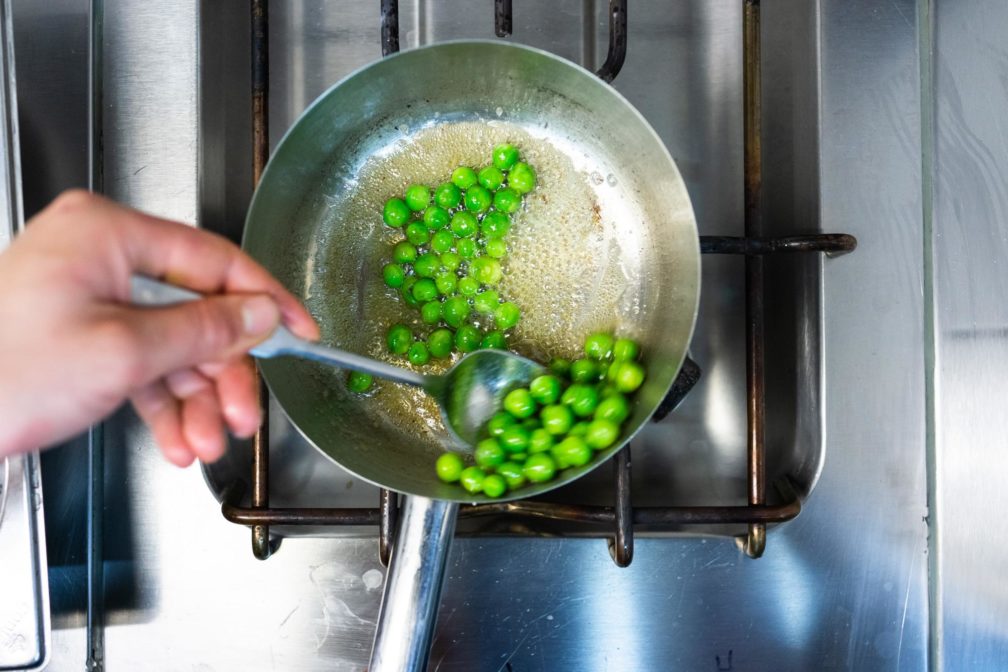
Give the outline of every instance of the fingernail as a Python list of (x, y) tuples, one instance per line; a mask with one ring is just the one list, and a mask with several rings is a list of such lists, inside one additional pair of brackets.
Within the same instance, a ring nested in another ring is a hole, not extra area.
[(279, 311), (274, 301), (267, 296), (254, 296), (245, 300), (242, 306), (243, 327), (246, 335), (253, 336), (264, 334), (275, 327), (279, 319)]

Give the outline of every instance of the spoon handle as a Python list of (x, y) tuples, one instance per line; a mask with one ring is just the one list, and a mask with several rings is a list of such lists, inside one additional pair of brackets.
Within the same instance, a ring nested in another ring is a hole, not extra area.
[[(254, 357), (262, 359), (288, 355), (309, 359), (370, 374), (403, 383), (423, 387), (430, 382), (428, 376), (350, 352), (308, 341), (295, 335), (281, 324), (270, 336), (249, 351)], [(201, 294), (140, 275), (132, 275), (131, 280), (131, 299), (134, 304), (146, 306), (165, 306), (202, 299)]]

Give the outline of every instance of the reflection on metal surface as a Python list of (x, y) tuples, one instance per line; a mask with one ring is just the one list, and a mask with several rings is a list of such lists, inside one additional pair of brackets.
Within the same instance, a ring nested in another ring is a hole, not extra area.
[[(0, 458), (0, 670), (41, 670), (51, 655), (51, 634), (41, 482), (38, 454), (25, 454)], [(0, 0), (0, 254), (4, 251), (24, 225), (22, 193), (21, 152), (15, 67), (13, 16), (10, 0)], [(18, 328), (8, 320), (1, 328)]]
[(41, 670), (50, 656), (49, 594), (45, 571), (46, 559), (40, 477), (38, 471), (38, 456), (29, 454), (14, 456), (0, 461), (0, 670)]
[(1008, 387), (1008, 275), (1004, 267), (1008, 254), (1008, 140), (1003, 117), (1008, 105), (1008, 52), (1001, 28), (1008, 22), (1008, 4), (994, 0), (964, 3), (930, 2), (933, 15), (933, 99), (925, 101), (933, 111), (933, 263), (935, 350), (935, 528), (938, 611), (932, 614), (940, 639), (934, 643), (935, 667), (946, 671), (1002, 669), (1008, 656), (1008, 590), (1004, 577), (1008, 526), (1003, 515), (1008, 503), (1004, 485), (1008, 475), (1008, 415), (1004, 410)]
[(368, 670), (372, 672), (422, 672), (426, 669), (436, 622), (449, 551), (454, 534), (458, 503), (407, 495), (404, 500), (401, 518), (387, 575)]

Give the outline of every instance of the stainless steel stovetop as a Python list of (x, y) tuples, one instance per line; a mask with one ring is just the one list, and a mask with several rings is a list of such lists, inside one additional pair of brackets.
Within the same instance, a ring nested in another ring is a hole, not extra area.
[[(955, 504), (967, 489), (1004, 497), (994, 487), (1004, 458), (965, 478), (951, 454), (977, 454), (939, 429), (969, 427), (960, 414), (940, 411), (930, 390), (957, 389), (955, 371), (935, 371), (929, 353), (948, 354), (971, 313), (953, 308), (958, 247), (931, 234), (963, 208), (952, 200), (956, 175), (1008, 175), (1004, 151), (970, 173), (972, 148), (943, 179), (921, 178), (936, 146), (955, 160), (963, 119), (976, 124), (977, 113), (956, 105), (958, 89), (998, 80), (960, 79), (986, 23), (935, 2), (934, 21), (949, 31), (930, 34), (925, 2), (763, 0), (764, 218), (768, 232), (846, 231), (859, 237), (859, 251), (841, 260), (788, 259), (768, 272), (768, 436), (770, 472), (795, 474), (807, 499), (799, 518), (770, 531), (764, 558), (746, 559), (730, 536), (702, 535), (639, 539), (631, 567), (616, 568), (602, 539), (469, 537), (455, 541), (430, 668), (442, 670), (865, 669), (919, 670), (944, 663), (946, 668), (992, 669), (1008, 649), (1008, 598), (988, 589), (1000, 575), (943, 540), (928, 505), (956, 541), (977, 528), (971, 511)], [(107, 424), (105, 659), (110, 670), (362, 669), (367, 660), (384, 575), (372, 530), (325, 538), (288, 538), (267, 563), (252, 559), (247, 530), (227, 523), (198, 469), (177, 471), (162, 462), (135, 417), (123, 410)], [(238, 236), (251, 185), (248, 104), (248, 13), (246, 3), (190, 0), (159, 4), (128, 0), (105, 4), (106, 186), (111, 196), (151, 211)], [(628, 60), (614, 84), (644, 113), (669, 147), (688, 183), (702, 235), (740, 235), (742, 222), (741, 1), (629, 4)], [(706, 257), (699, 331), (692, 352), (705, 376), (675, 414), (652, 429), (634, 460), (634, 502), (744, 503), (745, 423), (741, 259)], [(86, 183), (86, 12), (80, 1), (14, 1), (27, 209), (31, 212), (62, 188)], [(343, 75), (379, 56), (378, 4), (304, 0), (271, 5), (271, 138), (274, 142), (313, 98)], [(42, 456), (54, 632), (52, 670), (80, 669), (86, 659), (83, 450), (73, 444)], [(591, 65), (605, 52), (604, 2), (569, 0), (550, 7), (515, 2), (514, 38)], [(402, 48), (458, 37), (492, 37), (491, 3), (401, 2)], [(969, 213), (988, 236), (981, 257), (994, 260), (1003, 246), (993, 214), (1008, 209), (998, 198)], [(325, 492), (328, 504), (375, 506), (377, 493), (348, 477), (341, 493)], [(919, 85), (930, 63), (917, 46), (934, 41), (946, 51), (935, 69), (937, 93)], [(987, 388), (968, 391), (968, 416), (1004, 385), (981, 375)], [(607, 501), (605, 491), (587, 483), (573, 495)], [(296, 451), (296, 441), (277, 423), (275, 444)], [(321, 463), (300, 476), (311, 484), (332, 466)], [(985, 125), (975, 143), (997, 143), (996, 129)], [(938, 130), (930, 136), (921, 109), (935, 113)], [(1002, 356), (1004, 336), (984, 343)], [(1005, 282), (977, 268), (970, 277)], [(980, 43), (1007, 59), (996, 40)], [(293, 488), (275, 499), (300, 502)]]

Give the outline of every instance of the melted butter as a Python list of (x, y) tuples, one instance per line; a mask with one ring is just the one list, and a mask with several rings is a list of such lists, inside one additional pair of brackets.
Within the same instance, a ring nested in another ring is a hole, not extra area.
[[(374, 154), (353, 178), (341, 181), (316, 204), (323, 213), (315, 246), (317, 251), (305, 282), (306, 305), (320, 320), (324, 341), (408, 368), (415, 368), (406, 359), (388, 353), (384, 338), (390, 326), (401, 322), (423, 336), (433, 329), (421, 322), (418, 310), (405, 304), (381, 279), (381, 266), (389, 260), (392, 245), (402, 239), (401, 231), (384, 226), (381, 215), (385, 200), (402, 194), (407, 184), (420, 183), (435, 187), (448, 179), (453, 169), (463, 164), (478, 169), (490, 162), (492, 147), (505, 141), (514, 144), (537, 172), (537, 186), (514, 217), (499, 294), (521, 308), (522, 320), (509, 336), (510, 349), (540, 361), (579, 356), (585, 336), (596, 330), (615, 331), (627, 303), (639, 305), (639, 285), (627, 279), (613, 225), (604, 224), (588, 173), (576, 170), (569, 157), (547, 141), (513, 125), (497, 121), (447, 123), (422, 129)], [(422, 390), (378, 380), (375, 394), (355, 405), (365, 417), (363, 426), (386, 427), (425, 444), (443, 445), (448, 441), (437, 406)], [(345, 375), (321, 369), (312, 374), (329, 378), (325, 383), (344, 394)], [(433, 360), (421, 370), (430, 373), (445, 371), (452, 362)]]

